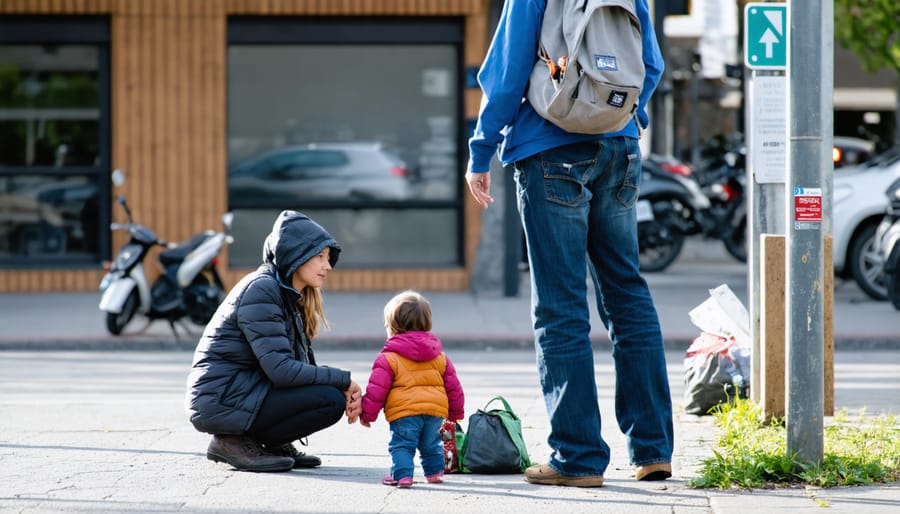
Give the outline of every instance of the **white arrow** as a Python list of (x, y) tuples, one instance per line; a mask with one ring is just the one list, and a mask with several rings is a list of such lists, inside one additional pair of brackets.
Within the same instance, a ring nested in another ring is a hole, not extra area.
[(765, 45), (766, 51), (765, 49), (766, 58), (770, 60), (773, 56), (773, 45), (778, 43), (778, 38), (768, 27), (760, 39), (759, 42)]

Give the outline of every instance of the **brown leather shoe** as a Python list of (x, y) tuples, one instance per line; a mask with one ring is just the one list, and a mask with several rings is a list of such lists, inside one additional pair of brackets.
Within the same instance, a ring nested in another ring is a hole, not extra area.
[(545, 464), (528, 467), (524, 472), (526, 481), (533, 484), (566, 486), (581, 487), (601, 487), (603, 484), (603, 475), (575, 476), (568, 476), (560, 474)]
[(255, 440), (247, 436), (215, 435), (207, 448), (207, 458), (216, 462), (226, 462), (237, 470), (257, 472), (272, 472), (287, 471), (293, 468), (295, 463), (294, 458), (274, 455), (268, 452)]
[(321, 466), (321, 459), (314, 455), (309, 455), (296, 449), (294, 445), (290, 443), (285, 444), (277, 447), (272, 447), (266, 446), (266, 450), (274, 455), (288, 457), (292, 458), (294, 461), (293, 469), (306, 468), (311, 468)]
[(639, 466), (636, 471), (636, 479), (639, 481), (657, 481), (664, 480), (672, 476), (672, 471), (671, 464), (667, 462), (663, 462), (661, 463), (655, 463), (642, 466)]

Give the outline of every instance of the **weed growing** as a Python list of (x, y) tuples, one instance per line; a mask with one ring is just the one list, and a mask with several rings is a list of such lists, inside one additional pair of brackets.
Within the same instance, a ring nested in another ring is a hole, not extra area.
[(807, 465), (786, 454), (786, 431), (783, 418), (764, 423), (762, 409), (750, 400), (738, 399), (730, 403), (717, 406), (712, 414), (722, 431), (712, 455), (701, 463), (700, 475), (690, 480), (688, 486), (696, 488), (768, 488), (804, 485), (823, 487), (862, 485), (900, 480), (900, 419), (895, 415), (866, 416), (865, 410), (852, 419), (846, 411), (839, 412), (825, 425), (823, 437), (824, 449), (822, 462), (817, 465)]

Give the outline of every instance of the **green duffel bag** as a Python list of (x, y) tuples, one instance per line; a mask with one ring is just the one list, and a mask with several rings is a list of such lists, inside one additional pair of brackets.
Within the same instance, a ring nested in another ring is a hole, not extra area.
[[(488, 402), (485, 407), (470, 415), (465, 437), (460, 453), (461, 469), (463, 473), (496, 474), (507, 474), (522, 473), (531, 463), (523, 440), (520, 420), (503, 397), (497, 396)], [(504, 408), (488, 410), (489, 405), (496, 400), (502, 402)]]

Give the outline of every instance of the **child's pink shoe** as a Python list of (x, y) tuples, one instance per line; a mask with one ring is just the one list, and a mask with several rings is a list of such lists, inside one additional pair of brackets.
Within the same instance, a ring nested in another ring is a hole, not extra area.
[(413, 483), (412, 477), (404, 477), (398, 480), (395, 480), (389, 475), (384, 477), (382, 482), (384, 485), (395, 486), (402, 488), (408, 488), (412, 487)]
[(441, 472), (436, 474), (426, 476), (426, 479), (428, 483), (433, 484), (439, 483), (443, 483), (444, 474), (445, 473)]

